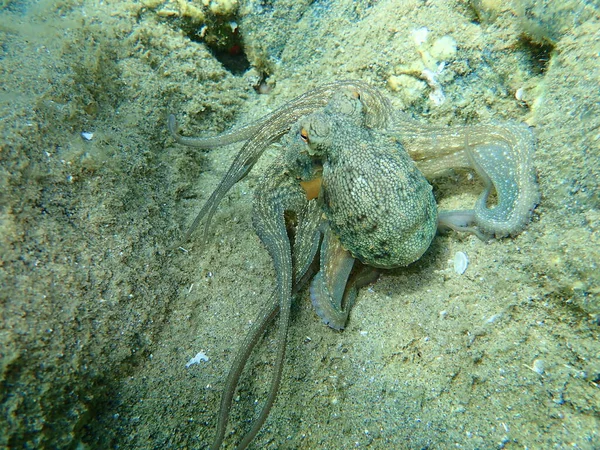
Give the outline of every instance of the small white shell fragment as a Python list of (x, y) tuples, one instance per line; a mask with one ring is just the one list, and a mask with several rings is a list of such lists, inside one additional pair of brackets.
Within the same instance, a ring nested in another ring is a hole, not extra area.
[(468, 266), (469, 260), (465, 252), (460, 251), (455, 254), (453, 262), (455, 272), (460, 275), (464, 274)]
[(523, 100), (524, 96), (524, 88), (522, 87), (516, 90), (515, 95), (516, 100), (521, 101)]
[(417, 47), (419, 47), (424, 44), (427, 40), (429, 31), (426, 27), (422, 27), (417, 29), (412, 30), (411, 34), (414, 42), (415, 43)]
[(535, 361), (534, 359), (532, 366), (532, 370), (540, 375), (543, 375), (545, 371), (545, 364), (543, 360), (541, 359), (536, 359)]
[(201, 361), (207, 362), (209, 359), (202, 351), (198, 353), (193, 357), (193, 358), (189, 360), (185, 366), (187, 368), (194, 364), (200, 364)]
[(501, 313), (500, 313), (492, 315), (488, 320), (487, 318), (486, 323), (491, 324), (495, 323), (496, 322), (503, 317), (503, 314)]
[(81, 133), (82, 138), (88, 141), (92, 140), (92, 139), (94, 135), (92, 132), (84, 132), (86, 131), (82, 132)]
[[(439, 72), (435, 72), (435, 73), (428, 69), (424, 69), (421, 73), (421, 78), (425, 80), (432, 90), (429, 95), (430, 100), (437, 106), (441, 105), (445, 100), (445, 96), (443, 92), (442, 88), (435, 78)], [(443, 62), (440, 66), (440, 70), (443, 70)]]

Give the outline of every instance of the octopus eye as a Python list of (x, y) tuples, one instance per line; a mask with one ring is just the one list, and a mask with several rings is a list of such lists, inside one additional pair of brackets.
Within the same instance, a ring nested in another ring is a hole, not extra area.
[(302, 128), (300, 132), (300, 136), (303, 141), (307, 143), (309, 143), (309, 139), (308, 132), (305, 128)]
[(361, 97), (360, 92), (356, 91), (353, 91), (352, 93), (353, 97), (359, 100), (361, 99)]

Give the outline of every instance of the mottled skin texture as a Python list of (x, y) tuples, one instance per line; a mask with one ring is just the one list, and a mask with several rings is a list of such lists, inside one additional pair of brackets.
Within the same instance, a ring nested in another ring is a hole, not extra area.
[[(331, 328), (343, 329), (359, 286), (370, 279), (364, 267), (390, 268), (405, 266), (420, 258), (429, 246), (438, 227), (474, 233), (483, 238), (506, 236), (520, 232), (527, 223), (539, 197), (532, 160), (534, 146), (532, 134), (526, 126), (514, 123), (467, 126), (450, 129), (423, 125), (392, 109), (388, 100), (370, 86), (358, 81), (346, 81), (328, 84), (306, 93), (254, 123), (213, 138), (186, 138), (177, 134), (174, 116), (169, 116), (169, 130), (179, 144), (203, 148), (210, 148), (246, 140), (227, 173), (200, 212), (186, 235), (186, 241), (202, 219), (206, 219), (205, 237), (214, 211), (229, 189), (249, 172), (263, 152), (272, 142), (281, 139), (282, 155), (268, 168), (255, 192), (253, 219), (254, 228), (273, 259), (276, 273), (276, 285), (273, 293), (245, 340), (228, 376), (221, 403), (213, 449), (220, 448), (224, 440), (232, 400), (245, 364), (267, 326), (279, 315), (275, 369), (268, 397), (258, 417), (236, 448), (245, 449), (261, 428), (276, 398), (284, 361), (292, 295), (315, 273), (309, 289), (316, 312)], [(473, 209), (438, 213), (429, 180), (452, 168), (474, 169), (484, 182), (484, 190)], [(488, 198), (492, 190), (496, 190), (497, 204), (489, 207)]]
[(343, 91), (333, 97), (326, 108), (300, 121), (309, 154), (323, 162), (322, 186), (321, 193), (323, 211), (333, 232), (352, 256), (373, 267), (390, 268), (405, 266), (419, 259), (429, 246), (437, 229), (437, 209), (431, 186), (404, 149), (398, 140), (365, 126), (365, 114), (361, 107), (363, 103), (350, 92)]

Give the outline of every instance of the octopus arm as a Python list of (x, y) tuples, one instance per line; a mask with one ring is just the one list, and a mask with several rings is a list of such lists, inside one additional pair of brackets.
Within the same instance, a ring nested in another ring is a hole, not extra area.
[[(539, 192), (533, 162), (533, 157), (535, 146), (533, 134), (525, 124), (512, 122), (484, 124), (454, 128), (444, 128), (425, 125), (400, 115), (391, 133), (400, 140), (419, 168), (428, 179), (434, 179), (450, 169), (465, 168), (473, 169), (484, 182), (484, 190), (476, 202), (473, 210), (445, 211), (440, 213), (440, 224), (461, 231), (473, 232), (480, 236), (489, 236), (502, 237), (519, 233), (529, 221), (533, 210), (539, 201)], [(497, 201), (495, 205), (488, 205), (488, 199), (493, 189), (496, 193)]]
[(370, 120), (369, 126), (383, 127), (390, 121), (392, 108), (388, 100), (375, 89), (363, 82), (349, 80), (325, 84), (299, 96), (267, 115), (251, 123), (225, 132), (219, 135), (210, 137), (186, 137), (179, 134), (176, 118), (172, 113), (168, 115), (168, 129), (171, 135), (179, 144), (193, 147), (206, 149), (219, 147), (247, 140), (253, 137), (267, 124), (274, 123), (275, 127), (283, 130), (280, 135), (285, 134), (293, 123), (297, 122), (300, 118), (317, 110), (327, 105), (333, 95), (341, 89), (350, 89), (359, 93), (369, 112)]
[(206, 218), (204, 233), (204, 241), (206, 241), (211, 220), (220, 202), (232, 187), (247, 175), (267, 147), (288, 132), (293, 124), (303, 117), (325, 106), (336, 92), (343, 88), (350, 89), (358, 93), (366, 109), (367, 121), (370, 126), (383, 127), (391, 120), (391, 107), (388, 100), (377, 90), (364, 83), (357, 81), (341, 81), (323, 85), (298, 97), (271, 113), (251, 124), (214, 137), (204, 138), (185, 137), (178, 134), (176, 119), (171, 113), (168, 119), (168, 127), (172, 136), (179, 144), (199, 148), (210, 148), (222, 146), (241, 141), (247, 141), (236, 155), (226, 174), (197, 215), (183, 238), (182, 243), (187, 241), (203, 219)]
[(357, 294), (355, 289), (351, 289), (345, 297), (346, 288), (355, 260), (348, 251), (343, 248), (338, 238), (331, 231), (327, 229), (321, 247), (320, 264), (321, 270), (313, 279), (310, 290), (312, 302), (316, 312), (326, 325), (337, 330), (341, 330), (345, 327), (349, 313)]

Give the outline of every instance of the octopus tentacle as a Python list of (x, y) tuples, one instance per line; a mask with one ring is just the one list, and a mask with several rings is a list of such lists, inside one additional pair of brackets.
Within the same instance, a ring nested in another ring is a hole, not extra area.
[(279, 321), (276, 341), (277, 351), (273, 376), (267, 398), (259, 415), (255, 420), (250, 431), (246, 434), (237, 448), (241, 450), (246, 448), (258, 432), (266, 419), (275, 400), (281, 379), (286, 349), (288, 332), (291, 310), (291, 301), (294, 276), (293, 272), (291, 244), (288, 238), (285, 217), (285, 210), (300, 211), (306, 206), (307, 201), (303, 191), (297, 182), (285, 176), (286, 172), (281, 164), (276, 163), (269, 168), (262, 180), (263, 188), (258, 190), (254, 200), (253, 224), (257, 234), (272, 258), (276, 275), (276, 296), (279, 307)]
[(218, 416), (216, 434), (210, 450), (218, 450), (221, 446), (224, 440), (227, 425), (234, 395), (244, 368), (250, 356), (267, 327), (275, 318), (279, 310), (279, 305), (274, 291), (267, 304), (261, 311), (257, 319), (245, 338), (234, 360), (226, 381), (222, 396)]
[[(279, 313), (279, 305), (276, 291), (274, 291), (256, 319), (254, 324), (243, 341), (231, 367), (224, 387), (219, 410), (215, 437), (211, 446), (211, 450), (219, 450), (224, 440), (233, 398), (243, 371), (252, 353), (266, 329)], [(296, 237), (293, 249), (293, 265), (294, 273), (293, 294), (304, 284), (309, 273), (309, 268), (317, 252), (320, 239), (320, 229), (321, 213), (316, 201), (310, 201), (299, 211)], [(246, 440), (250, 441), (260, 427), (255, 425), (256, 431), (246, 435)], [(277, 388), (272, 386), (270, 390), (276, 394)], [(241, 443), (238, 448), (243, 448)]]
[[(281, 379), (286, 350), (292, 295), (308, 270), (317, 251), (320, 238), (320, 211), (315, 201), (308, 201), (300, 185), (292, 178), (287, 177), (284, 164), (276, 162), (267, 172), (263, 178), (254, 200), (254, 226), (257, 234), (267, 249), (273, 261), (277, 278), (275, 291), (245, 339), (230, 370), (222, 397), (215, 438), (210, 449), (215, 450), (221, 447), (224, 439), (233, 397), (243, 370), (262, 333), (279, 312), (279, 321), (276, 341), (277, 353), (269, 392), (261, 410), (251, 427), (236, 448), (240, 450), (245, 449), (254, 438), (264, 423), (276, 398)], [(287, 232), (285, 211), (296, 211), (298, 221), (293, 255)]]
[(344, 249), (339, 240), (331, 231), (327, 230), (323, 239), (320, 256), (320, 271), (313, 279), (311, 286), (311, 300), (316, 312), (326, 325), (337, 330), (344, 330), (350, 310), (356, 297), (356, 290), (352, 289), (345, 295), (349, 277), (354, 265), (355, 260), (348, 251)]
[(175, 117), (170, 114), (168, 122), (169, 130), (173, 138), (180, 144), (200, 148), (210, 148), (229, 144), (244, 140), (248, 140), (235, 157), (227, 172), (198, 214), (181, 242), (186, 242), (197, 227), (202, 219), (206, 217), (204, 233), (204, 240), (206, 240), (211, 220), (220, 202), (233, 186), (247, 175), (267, 147), (289, 131), (292, 125), (301, 118), (327, 105), (332, 96), (341, 89), (351, 89), (357, 92), (365, 107), (368, 126), (383, 128), (390, 122), (392, 110), (388, 100), (380, 92), (366, 84), (358, 81), (342, 81), (323, 85), (300, 96), (254, 123), (225, 133), (216, 137), (202, 138), (192, 138), (184, 137), (178, 134)]
[[(397, 137), (421, 170), (428, 179), (433, 179), (454, 168), (472, 168), (484, 182), (484, 190), (477, 201), (473, 211), (440, 211), (440, 225), (463, 231), (472, 232), (480, 236), (493, 235), (498, 238), (519, 233), (529, 221), (533, 210), (539, 201), (539, 193), (533, 164), (534, 138), (530, 129), (524, 124), (512, 122), (499, 124), (494, 123), (447, 128), (425, 125), (398, 113), (394, 127), (386, 132)], [(486, 204), (493, 188), (497, 193), (497, 204), (491, 207)]]

